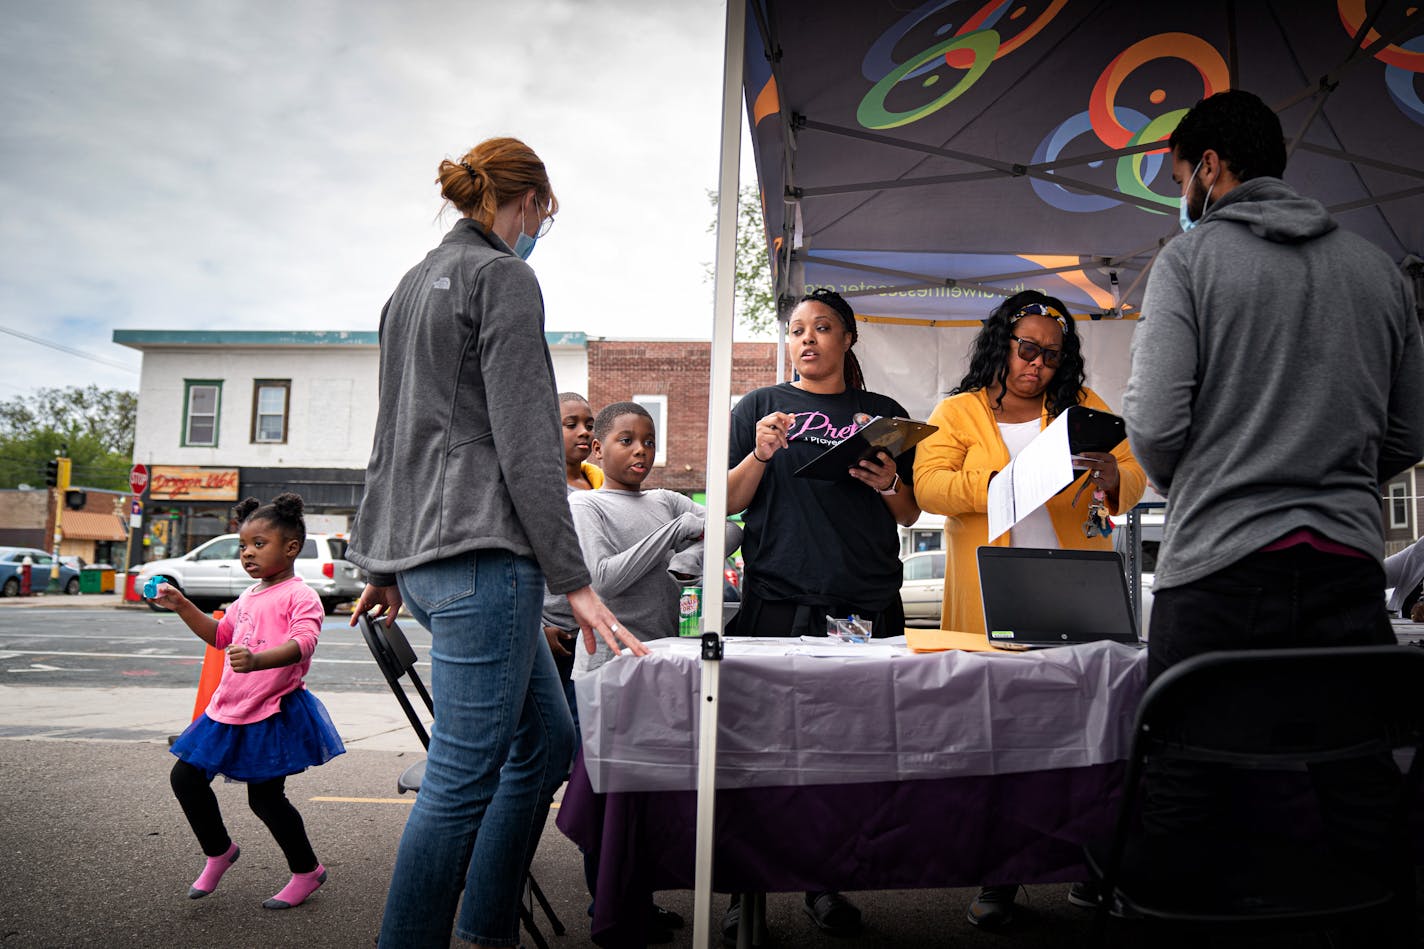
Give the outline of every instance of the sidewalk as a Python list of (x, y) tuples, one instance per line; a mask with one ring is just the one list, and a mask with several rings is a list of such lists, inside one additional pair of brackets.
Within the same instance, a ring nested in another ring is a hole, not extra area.
[[(167, 737), (179, 733), (191, 720), (195, 694), (192, 688), (76, 687), (0, 686), (0, 738), (68, 739), (167, 742)], [(323, 692), (319, 694), (347, 748), (423, 754), (422, 746), (393, 696), (388, 693)]]
[(139, 609), (148, 609), (143, 602), (125, 602), (120, 594), (116, 593), (66, 595), (62, 593), (14, 597), (0, 597), (0, 609), (49, 608), (101, 608), (105, 607)]

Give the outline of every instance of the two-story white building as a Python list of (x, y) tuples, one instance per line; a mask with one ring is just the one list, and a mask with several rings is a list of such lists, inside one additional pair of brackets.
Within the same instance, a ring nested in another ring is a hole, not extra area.
[[(229, 530), (229, 508), (242, 497), (253, 496), (265, 501), (288, 490), (303, 496), (310, 531), (344, 534), (359, 504), (377, 418), (378, 340), (376, 332), (148, 330), (116, 330), (112, 341), (143, 353), (133, 460), (148, 467), (150, 482), (143, 498), (144, 560), (176, 555)], [(559, 390), (586, 391), (588, 383), (587, 339), (584, 333), (548, 333)]]

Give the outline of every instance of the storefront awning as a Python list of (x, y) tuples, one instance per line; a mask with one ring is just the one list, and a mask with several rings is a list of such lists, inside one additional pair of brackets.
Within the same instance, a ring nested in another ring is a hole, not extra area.
[(75, 540), (118, 541), (127, 539), (127, 530), (122, 519), (118, 515), (84, 511), (65, 511), (61, 522), (62, 532), (65, 538)]

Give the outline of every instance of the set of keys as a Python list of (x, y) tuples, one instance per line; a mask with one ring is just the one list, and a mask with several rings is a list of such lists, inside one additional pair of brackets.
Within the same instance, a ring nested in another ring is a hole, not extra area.
[(1090, 477), (1084, 479), (1073, 498), (1071, 506), (1075, 507), (1080, 497), (1091, 481), (1094, 485), (1094, 488), (1087, 518), (1082, 526), (1085, 538), (1102, 537), (1111, 536), (1114, 526), (1109, 516), (1105, 492), (1101, 486)]

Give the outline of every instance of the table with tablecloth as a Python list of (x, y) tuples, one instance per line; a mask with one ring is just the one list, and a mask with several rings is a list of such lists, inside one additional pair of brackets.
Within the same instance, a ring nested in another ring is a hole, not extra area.
[[(719, 681), (718, 765), (713, 888), (721, 892), (932, 887), (1002, 882), (1042, 883), (1083, 879), (1082, 843), (1108, 829), (1116, 806), (1136, 707), (1145, 685), (1145, 651), (1107, 642), (1024, 653), (947, 652), (920, 656), (885, 645), (817, 647), (791, 640), (744, 644), (729, 639)], [(693, 886), (701, 667), (695, 643), (664, 640), (644, 659), (617, 659), (576, 683), (584, 744), (563, 798), (557, 826), (581, 847), (599, 855), (592, 932), (599, 945), (641, 945), (650, 891)]]

